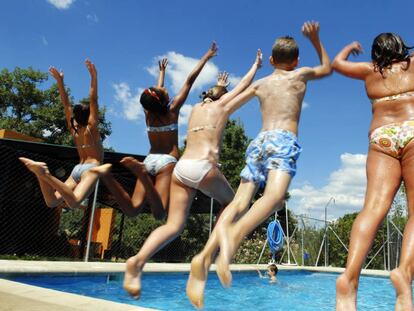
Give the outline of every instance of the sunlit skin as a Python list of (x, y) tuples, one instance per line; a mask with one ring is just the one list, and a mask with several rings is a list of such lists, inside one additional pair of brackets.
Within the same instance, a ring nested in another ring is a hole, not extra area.
[[(123, 188), (120, 183), (116, 181), (110, 172), (111, 168), (111, 164), (106, 164), (92, 170), (97, 173), (114, 196), (119, 206), (125, 214), (131, 217), (138, 215), (142, 210), (146, 203), (150, 206), (153, 216), (158, 219), (163, 219), (167, 213), (169, 203), (171, 178), (175, 163), (170, 163), (161, 168), (154, 177), (146, 171), (144, 164), (132, 157), (126, 157), (120, 162), (125, 166), (138, 178), (132, 195), (130, 196)], [(214, 41), (211, 46), (186, 79), (182, 88), (169, 104), (169, 108), (166, 114), (158, 114), (144, 109), (145, 117), (147, 126), (157, 127), (174, 124), (178, 122), (179, 114), (181, 108), (187, 98), (193, 84), (208, 60), (216, 55), (217, 47)], [(150, 144), (149, 154), (161, 154), (170, 155), (177, 159), (179, 158), (178, 137), (178, 131), (156, 132), (147, 131)], [(163, 59), (159, 61), (159, 76), (156, 88), (165, 95), (167, 101), (169, 101), (169, 95), (167, 90), (164, 86), (164, 81), (165, 73), (168, 63), (168, 59)]]
[[(409, 220), (405, 228), (399, 267), (391, 272), (391, 279), (396, 289), (397, 297), (395, 310), (412, 310), (412, 300), (411, 285), (414, 268), (414, 221), (412, 216), (414, 209), (414, 149), (411, 142), (404, 148), (400, 159), (395, 158), (383, 152), (381, 148), (374, 144), (369, 145), (366, 169), (367, 175), (367, 186), (364, 205), (362, 210), (357, 217), (352, 228), (346, 270), (337, 280), (336, 287), (336, 310), (356, 311), (357, 293), (361, 268), (371, 247), (378, 229), (390, 209), (394, 197), (400, 186), (402, 179), (405, 184), (408, 203)], [(396, 62), (392, 64), (391, 68), (385, 69), (383, 75), (375, 69), (373, 63), (365, 62), (352, 62), (348, 60), (350, 54), (358, 54), (362, 52), (362, 46), (357, 42), (353, 42), (345, 47), (336, 57), (333, 63), (333, 68), (338, 72), (348, 77), (364, 81), (366, 90), (367, 96), (372, 99), (414, 91), (414, 66), (412, 66), (413, 56), (409, 65), (405, 62)], [(389, 124), (414, 119), (414, 97), (407, 97), (398, 99), (373, 103), (370, 132), (379, 127)]]
[[(255, 82), (235, 99), (233, 105), (238, 106), (257, 96), (260, 102), (262, 118), (262, 131), (268, 131), (278, 129), (288, 130), (296, 134), (297, 130), (302, 103), (308, 81), (325, 77), (331, 73), (330, 60), (319, 39), (319, 24), (315, 22), (306, 22), (301, 29), (303, 33), (313, 45), (319, 57), (320, 65), (313, 67), (304, 67), (295, 69), (298, 63), (298, 58), (289, 63), (278, 63), (271, 57), (270, 62), (275, 69), (273, 73), (266, 77)], [(230, 286), (232, 278), (229, 268), (230, 263), (244, 237), (276, 211), (282, 208), (285, 195), (292, 177), (286, 171), (270, 169), (268, 175), (263, 196), (254, 203), (252, 207), (248, 208), (259, 186), (252, 181), (242, 180), (233, 200), (225, 209), (216, 226), (220, 250), (219, 256), (216, 261), (217, 265), (217, 273), (222, 285), (226, 287)], [(235, 215), (244, 215), (237, 219)]]
[[(188, 194), (187, 200), (193, 199), (195, 193), (195, 189), (176, 189), (170, 186), (171, 175), (174, 165), (170, 165), (170, 170), (168, 184), (164, 190), (171, 198), (166, 224), (159, 227), (152, 232), (136, 256), (131, 257), (127, 260), (127, 264), (124, 281), (124, 288), (132, 297), (139, 298), (141, 291), (141, 276), (142, 270), (147, 260), (156, 252), (163, 247), (180, 234), (183, 229), (187, 216), (187, 204), (183, 202), (184, 198), (181, 197), (181, 193)], [(157, 133), (152, 133), (148, 132), (151, 145), (150, 153), (158, 153), (165, 152), (178, 158), (178, 137), (177, 132)], [(146, 112), (147, 125), (152, 126), (159, 126), (178, 122), (179, 110), (178, 103), (183, 103), (184, 98), (181, 91), (179, 95), (175, 96), (170, 106), (170, 111), (163, 119)], [(217, 51), (217, 47), (214, 42), (211, 47), (203, 57), (197, 66), (190, 75), (187, 82), (185, 97), (188, 95), (189, 87), (194, 83), (195, 79), (207, 61), (216, 55)], [(226, 200), (227, 193), (220, 194), (219, 199)], [(163, 92), (167, 91), (159, 84), (158, 89)], [(173, 196), (180, 199), (176, 199), (172, 200)], [(175, 186), (174, 179), (171, 184)], [(171, 143), (174, 137), (174, 144)]]
[[(71, 132), (77, 149), (81, 164), (93, 163), (99, 165), (103, 159), (103, 148), (100, 135), (98, 128), (99, 120), (99, 116), (97, 98), (97, 72), (95, 66), (88, 58), (85, 62), (91, 77), (91, 83), (89, 95), (89, 104), (90, 112), (87, 126), (82, 126), (74, 122), (75, 131), (71, 124), (72, 112), (72, 107), (65, 89), (64, 82), (64, 75), (63, 71), (59, 71), (54, 67), (49, 67), (49, 72), (56, 80), (60, 94), (61, 101), (63, 105), (68, 128)], [(35, 174), (39, 182), (40, 187), (46, 203), (48, 207), (55, 207), (60, 205), (64, 199), (69, 207), (76, 208), (81, 207), (81, 202), (90, 195), (94, 188), (97, 179), (97, 175), (90, 171), (85, 171), (81, 176), (80, 182), (78, 184), (71, 175), (65, 182), (63, 182), (51, 175), (46, 163), (38, 162), (25, 158), (19, 158), (26, 166), (31, 171)]]

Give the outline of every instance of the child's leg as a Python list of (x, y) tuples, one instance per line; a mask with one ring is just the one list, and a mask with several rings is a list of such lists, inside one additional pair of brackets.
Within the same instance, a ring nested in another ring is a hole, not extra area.
[[(170, 163), (162, 168), (157, 174), (155, 178), (155, 185), (151, 188), (147, 188), (147, 197), (153, 214), (155, 218), (160, 219), (164, 218), (168, 209), (170, 196), (170, 188), (173, 170), (175, 166), (175, 163)], [(152, 198), (149, 197), (152, 196)]]
[(399, 161), (379, 151), (375, 145), (372, 145), (368, 153), (367, 164), (367, 188), (364, 206), (362, 210), (357, 217), (352, 228), (346, 268), (345, 272), (337, 279), (336, 288), (336, 310), (356, 310), (356, 296), (360, 272), (363, 264), (370, 249), (374, 238), (379, 227), (390, 208), (393, 198), (399, 187), (401, 182), (401, 170)]
[[(131, 199), (134, 209), (140, 209), (143, 205), (145, 200), (150, 206), (153, 214), (155, 218), (160, 219), (164, 218), (167, 205), (163, 205), (163, 202), (161, 196), (169, 197), (169, 182), (168, 183), (168, 187), (161, 186), (159, 192), (154, 186), (154, 184), (145, 168), (145, 165), (132, 157), (126, 157), (121, 160), (121, 163), (129, 169), (136, 176), (138, 180)], [(174, 165), (168, 165), (159, 171), (157, 175), (155, 183), (161, 182), (164, 186), (165, 177), (168, 175), (170, 178)], [(166, 190), (167, 194), (160, 192)]]
[(231, 274), (229, 269), (229, 265), (239, 246), (243, 239), (260, 224), (268, 218), (274, 212), (282, 207), (282, 203), (285, 197), (291, 178), (289, 174), (283, 171), (275, 170), (270, 170), (268, 176), (266, 187), (263, 196), (255, 202), (248, 212), (239, 219), (236, 223), (225, 226), (218, 226), (218, 236), (220, 244), (220, 254), (217, 263), (217, 273), (221, 281), (224, 286), (229, 286), (231, 282)]
[(98, 174), (100, 178), (114, 197), (122, 211), (129, 217), (134, 217), (141, 213), (141, 209), (145, 206), (145, 198), (150, 205), (155, 218), (159, 219), (164, 217), (164, 210), (162, 207), (162, 212), (156, 213), (153, 212), (161, 208), (153, 208), (153, 206), (162, 206), (161, 200), (158, 194), (154, 189), (154, 186), (142, 163), (131, 157), (126, 157), (120, 162), (124, 165), (138, 178), (131, 198), (119, 182), (115, 179), (111, 173), (112, 164), (105, 164), (91, 169), (90, 171)]
[(66, 184), (58, 179), (47, 172), (44, 174), (39, 175), (40, 178), (58, 191), (69, 207), (74, 208), (80, 208), (81, 202), (86, 198), (93, 192), (97, 179), (97, 175), (89, 171), (87, 171), (82, 174), (81, 180), (73, 190)]
[[(111, 173), (112, 164), (103, 164), (103, 165), (93, 168), (90, 171), (97, 174), (106, 187), (111, 193), (114, 197), (119, 206), (125, 215), (129, 217), (133, 217), (139, 214), (141, 210), (141, 204), (134, 205), (128, 193), (124, 189), (120, 183), (115, 179)], [(139, 179), (137, 180), (134, 192), (141, 193), (146, 193), (143, 186)], [(141, 190), (141, 192), (138, 191)]]
[[(224, 210), (219, 219), (217, 225), (225, 218), (227, 222), (231, 222), (245, 212), (249, 206), (252, 198), (256, 191), (256, 185), (252, 183), (241, 183), (235, 198), (233, 190), (228, 182), (218, 168), (212, 168), (200, 185), (201, 190), (215, 199), (223, 206), (225, 206), (230, 203)], [(203, 307), (204, 297), (204, 290), (209, 268), (215, 257), (218, 247), (217, 230), (214, 229), (203, 250), (192, 259), (191, 264), (191, 270), (186, 289), (188, 297), (193, 304), (198, 308)], [(231, 201), (234, 197), (233, 203)]]
[(124, 283), (124, 289), (131, 295), (138, 298), (140, 294), (141, 288), (140, 280), (141, 276), (141, 272), (146, 262), (157, 252), (177, 237), (182, 231), (186, 222), (191, 204), (195, 195), (196, 190), (188, 187), (182, 184), (173, 176), (171, 184), (170, 196), (171, 202), (168, 216), (166, 224), (159, 227), (151, 233), (138, 253), (138, 254), (128, 259), (127, 262)]
[(405, 148), (401, 163), (402, 165), (402, 173), (405, 185), (408, 204), (408, 214), (409, 218), (404, 231), (399, 267), (391, 272), (390, 276), (396, 291), (397, 296), (395, 308), (396, 311), (405, 310), (413, 310), (412, 299), (412, 289), (411, 285), (414, 272), (414, 190), (414, 146), (410, 144)]
[[(60, 193), (56, 191), (54, 187), (53, 187), (42, 178), (45, 172), (49, 173), (46, 163), (42, 162), (38, 162), (25, 158), (21, 157), (20, 160), (25, 164), (27, 168), (35, 174), (39, 182), (39, 185), (47, 206), (50, 207), (54, 207), (58, 206), (62, 203), (63, 199)], [(71, 176), (64, 183), (71, 191), (78, 185)]]

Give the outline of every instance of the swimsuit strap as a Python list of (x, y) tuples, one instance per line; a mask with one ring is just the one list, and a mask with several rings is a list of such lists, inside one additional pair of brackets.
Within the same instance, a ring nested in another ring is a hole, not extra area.
[(211, 129), (216, 129), (216, 126), (214, 125), (203, 125), (205, 126), (200, 126), (194, 127), (188, 130), (190, 132), (197, 132), (202, 130)]
[(92, 147), (96, 145), (94, 144), (93, 140), (93, 137), (91, 132), (89, 128), (89, 125), (88, 127), (87, 125), (86, 130), (89, 134), (92, 142), (92, 144), (83, 144), (78, 146), (83, 149), (86, 148)]
[(148, 132), (162, 132), (177, 131), (178, 129), (178, 124), (176, 123), (172, 123), (174, 124), (171, 124), (163, 126), (148, 126), (147, 129)]
[(379, 102), (386, 101), (390, 101), (395, 100), (400, 98), (413, 97), (414, 97), (414, 91), (410, 91), (406, 92), (398, 94), (387, 96), (375, 99), (370, 99), (371, 103), (373, 104)]

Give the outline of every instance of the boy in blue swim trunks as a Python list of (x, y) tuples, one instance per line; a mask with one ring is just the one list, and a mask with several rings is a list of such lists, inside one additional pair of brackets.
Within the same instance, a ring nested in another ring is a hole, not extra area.
[[(306, 85), (309, 80), (318, 79), (328, 75), (332, 72), (329, 58), (319, 39), (319, 24), (315, 22), (305, 22), (302, 28), (302, 32), (312, 43), (320, 59), (320, 65), (315, 67), (303, 67), (297, 69), (299, 49), (293, 38), (289, 37), (278, 38), (273, 46), (270, 61), (275, 70), (272, 74), (254, 83), (234, 99), (232, 105), (236, 107), (240, 106), (256, 96), (259, 98), (263, 123), (262, 130), (249, 146), (246, 153), (246, 165), (241, 174), (241, 183), (232, 202), (225, 208), (215, 228), (217, 234), (212, 234), (203, 251), (194, 257), (191, 264), (191, 271), (187, 287), (187, 294), (191, 302), (197, 307), (203, 306), (205, 284), (209, 268), (217, 251), (217, 244), (210, 240), (217, 236), (219, 241), (220, 254), (217, 260), (217, 273), (223, 286), (231, 286), (231, 276), (229, 265), (240, 244), (245, 237), (277, 210), (281, 208), (290, 182), (296, 171), (296, 162), (301, 151), (296, 137), (302, 103), (305, 93)], [(247, 210), (259, 186), (265, 186), (263, 196), (254, 203), (250, 210)]]

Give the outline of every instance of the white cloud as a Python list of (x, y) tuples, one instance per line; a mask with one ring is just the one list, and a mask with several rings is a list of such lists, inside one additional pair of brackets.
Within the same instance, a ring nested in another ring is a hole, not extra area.
[(47, 0), (47, 2), (48, 2), (54, 6), (58, 9), (67, 9), (76, 1), (74, 0)]
[[(153, 65), (146, 70), (153, 76), (157, 78), (158, 76), (158, 60), (164, 58), (168, 58), (168, 65), (166, 73), (166, 77), (171, 80), (171, 86), (174, 93), (178, 93), (185, 81), (187, 77), (200, 60), (198, 59), (188, 57), (173, 51), (170, 51), (163, 55), (155, 57), (153, 61)], [(193, 85), (192, 90), (200, 90), (215, 83), (217, 76), (219, 72), (219, 68), (213, 63), (210, 60), (205, 66)]]
[(345, 153), (341, 155), (341, 167), (337, 170), (332, 172), (328, 180), (328, 184), (320, 188), (317, 188), (308, 183), (300, 188), (296, 188), (289, 191), (292, 196), (290, 206), (296, 214), (310, 214), (315, 217), (319, 218), (323, 218), (325, 206), (332, 196), (336, 201), (328, 207), (328, 219), (336, 218), (348, 213), (359, 211), (363, 206), (366, 184), (366, 175), (365, 171), (366, 155)]
[(114, 97), (116, 102), (121, 104), (122, 108), (122, 115), (128, 120), (137, 120), (141, 118), (144, 114), (142, 107), (140, 103), (140, 96), (143, 91), (142, 87), (138, 89), (135, 94), (132, 94), (130, 87), (127, 83), (122, 82), (118, 84), (113, 84), (113, 88), (115, 89), (115, 93)]
[(230, 73), (228, 80), (230, 82), (230, 86), (233, 87), (234, 87), (240, 82), (242, 78), (237, 76), (235, 76), (231, 74)]
[(185, 125), (187, 124), (193, 107), (192, 106), (188, 104), (184, 104), (181, 108), (180, 110), (179, 119), (179, 124), (180, 126)]
[(86, 17), (89, 22), (94, 23), (98, 23), (99, 21), (99, 20), (98, 16), (94, 13), (92, 14), (88, 14)]
[(48, 44), (48, 42), (45, 36), (43, 36), (41, 37), (43, 45), (47, 46)]
[(308, 102), (304, 101), (303, 100), (302, 106), (302, 110), (304, 110), (310, 107), (310, 104)]

